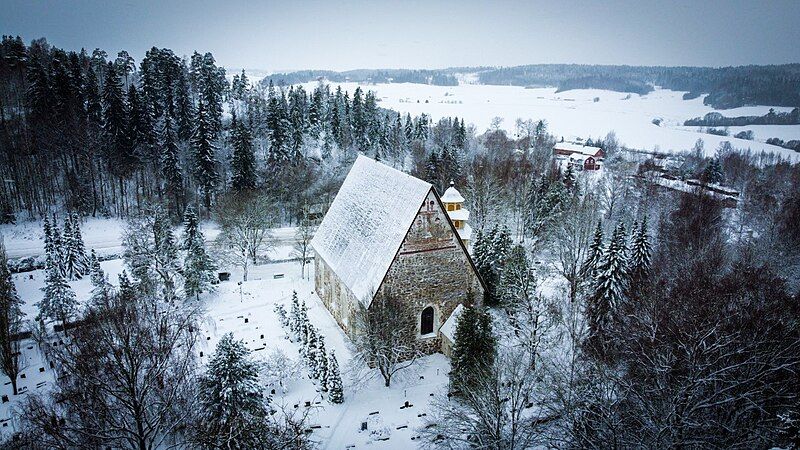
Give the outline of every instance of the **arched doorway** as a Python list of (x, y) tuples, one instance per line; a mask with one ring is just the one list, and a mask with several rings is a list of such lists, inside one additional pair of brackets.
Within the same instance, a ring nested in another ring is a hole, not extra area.
[(428, 306), (421, 312), (420, 333), (422, 335), (431, 334), (434, 330), (434, 309), (432, 306)]

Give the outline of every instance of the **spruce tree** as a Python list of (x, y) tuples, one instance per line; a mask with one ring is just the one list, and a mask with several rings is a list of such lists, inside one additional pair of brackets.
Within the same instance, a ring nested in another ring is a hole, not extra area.
[(325, 384), (328, 390), (328, 398), (331, 403), (336, 404), (344, 403), (343, 386), (338, 363), (333, 349), (331, 349), (328, 359), (328, 370)]
[(301, 321), (300, 304), (297, 295), (296, 291), (293, 291), (289, 315), (289, 328), (294, 341), (299, 341), (300, 333)]
[(204, 237), (199, 228), (199, 223), (197, 215), (193, 207), (188, 206), (184, 215), (184, 228), (181, 245), (181, 249), (185, 251), (183, 270), (184, 280), (184, 290), (187, 297), (194, 296), (199, 300), (199, 295), (211, 289), (213, 285), (215, 265), (206, 251)]
[(472, 305), (465, 305), (457, 321), (451, 357), (451, 365), (450, 382), (453, 389), (458, 390), (472, 385), (482, 377), (486, 377), (494, 364), (497, 342), (492, 330), (491, 319), (488, 313)]
[(327, 351), (325, 345), (325, 340), (323, 335), (319, 335), (317, 342), (317, 350), (315, 353), (315, 370), (312, 377), (320, 381), (320, 387), (321, 391), (326, 392), (327, 390), (328, 364)]
[(588, 255), (581, 268), (581, 275), (593, 281), (596, 274), (596, 270), (603, 256), (603, 237), (602, 222), (598, 221), (592, 242), (589, 247)]
[(161, 173), (165, 182), (165, 188), (169, 201), (169, 208), (175, 218), (179, 214), (183, 204), (184, 190), (183, 184), (184, 180), (180, 166), (179, 151), (174, 130), (171, 116), (167, 110), (164, 116), (164, 122), (161, 137)]
[(22, 303), (17, 293), (7, 262), (8, 261), (3, 238), (0, 234), (0, 371), (10, 379), (13, 394), (18, 395), (17, 382), (22, 363), (20, 351), (21, 340), (16, 338), (18, 334), (23, 333), (23, 320), (24, 314), (21, 309)]
[(192, 140), (194, 167), (194, 176), (203, 194), (204, 204), (207, 210), (210, 210), (212, 199), (212, 195), (218, 181), (217, 162), (215, 155), (216, 148), (213, 142), (213, 124), (210, 123), (210, 119), (204, 105), (201, 101), (198, 106), (197, 115), (197, 125)]
[(652, 249), (647, 230), (647, 220), (646, 215), (639, 227), (634, 229), (632, 233), (631, 254), (629, 266), (631, 289), (635, 288), (643, 281), (647, 278), (650, 270)]
[(237, 120), (234, 112), (231, 125), (231, 142), (233, 149), (233, 153), (231, 161), (231, 189), (235, 192), (241, 192), (255, 189), (256, 185), (256, 166), (255, 157), (252, 144), (252, 137), (249, 128), (244, 122), (244, 120)]
[(89, 272), (89, 261), (81, 230), (80, 219), (77, 214), (73, 213), (72, 216), (72, 230), (74, 250), (77, 260), (77, 266), (82, 276)]
[(106, 298), (113, 288), (107, 279), (94, 250), (92, 250), (90, 256), (90, 278), (92, 286), (90, 300), (92, 304), (99, 304)]
[(259, 448), (263, 445), (264, 435), (268, 431), (265, 425), (269, 412), (259, 380), (259, 366), (253, 361), (245, 343), (234, 339), (230, 332), (221, 338), (207, 366), (206, 372), (200, 377), (198, 393), (201, 420), (198, 426), (197, 440), (204, 448)]
[(312, 379), (316, 371), (317, 332), (314, 327), (309, 324), (307, 324), (308, 331), (306, 337), (305, 345), (301, 346), (301, 352), (306, 361), (309, 371), (309, 375)]
[(588, 348), (596, 357), (605, 358), (609, 349), (611, 334), (611, 328), (614, 324), (615, 314), (624, 301), (628, 286), (625, 233), (624, 227), (620, 222), (615, 229), (601, 261), (596, 270), (595, 283), (595, 291), (587, 298), (586, 315), (589, 330), (588, 343)]
[(74, 314), (77, 308), (77, 302), (75, 294), (65, 279), (61, 269), (52, 259), (52, 257), (48, 257), (46, 264), (46, 274), (45, 285), (42, 289), (44, 295), (41, 301), (36, 304), (40, 310), (37, 319), (41, 321), (48, 319), (61, 322), (66, 334), (66, 325), (68, 321)]

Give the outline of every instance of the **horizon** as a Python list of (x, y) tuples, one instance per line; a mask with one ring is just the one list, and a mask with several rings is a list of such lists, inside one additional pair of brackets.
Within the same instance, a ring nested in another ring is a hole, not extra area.
[[(582, 2), (508, 1), (493, 5), (480, 2), (441, 2), (431, 5), (411, 1), (401, 7), (391, 2), (346, 2), (338, 6), (310, 0), (288, 4), (234, 2), (223, 5), (209, 2), (191, 3), (181, 1), (120, 3), (91, 0), (76, 2), (2, 0), (6, 12), (0, 19), (2, 33), (22, 37), (27, 43), (42, 36), (54, 46), (72, 50), (102, 48), (112, 55), (126, 49), (138, 62), (150, 47), (169, 48), (184, 57), (195, 51), (212, 53), (219, 65), (274, 73), (307, 70), (329, 70), (333, 71), (405, 69), (416, 70), (556, 64), (669, 67), (734, 67), (752, 65), (800, 64), (800, 53), (792, 43), (800, 41), (800, 31), (793, 20), (800, 15), (800, 2), (786, 0), (771, 2), (766, 6), (745, 0), (695, 4), (691, 2), (630, 2), (623, 0), (601, 5)], [(724, 33), (734, 26), (737, 33)], [(675, 24), (680, 24), (680, 32), (675, 33)]]

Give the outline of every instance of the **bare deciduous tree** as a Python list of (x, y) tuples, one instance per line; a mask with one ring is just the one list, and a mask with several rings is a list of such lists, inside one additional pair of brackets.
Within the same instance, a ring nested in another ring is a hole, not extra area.
[(356, 315), (353, 343), (356, 351), (353, 359), (371, 368), (377, 368), (384, 380), (385, 386), (389, 388), (393, 376), (398, 372), (413, 365), (421, 355), (416, 342), (416, 319), (410, 307), (397, 298), (387, 295), (376, 295), (368, 308), (363, 307)]
[(228, 263), (241, 267), (243, 271), (243, 281), (247, 281), (248, 271), (250, 263), (256, 264), (258, 255), (263, 252), (267, 251), (273, 246), (273, 238), (271, 230), (275, 220), (274, 204), (269, 198), (262, 194), (251, 192), (227, 196), (219, 203), (218, 220), (220, 227), (220, 233), (216, 240), (216, 249), (218, 254)]
[(24, 405), (21, 420), (26, 433), (36, 437), (39, 444), (51, 448), (96, 448), (109, 447), (144, 450), (164, 447), (174, 443), (192, 410), (197, 321), (200, 311), (193, 306), (177, 302), (164, 302), (154, 296), (142, 294), (130, 286), (117, 293), (110, 293), (90, 309), (64, 345), (55, 345), (45, 337), (38, 342), (49, 360), (54, 362), (59, 375), (50, 395), (30, 395)]

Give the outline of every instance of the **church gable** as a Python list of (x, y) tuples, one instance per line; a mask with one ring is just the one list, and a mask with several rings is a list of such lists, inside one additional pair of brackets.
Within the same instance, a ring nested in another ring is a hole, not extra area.
[(480, 302), (484, 290), (479, 277), (460, 239), (435, 193), (430, 190), (415, 217), (381, 285), (382, 292), (405, 299), (420, 319), (417, 334), (424, 338), (429, 330), (423, 320), (433, 310), (433, 332), (429, 337), (434, 338), (438, 337), (438, 330), (458, 305), (465, 301), (470, 290), (474, 302)]

